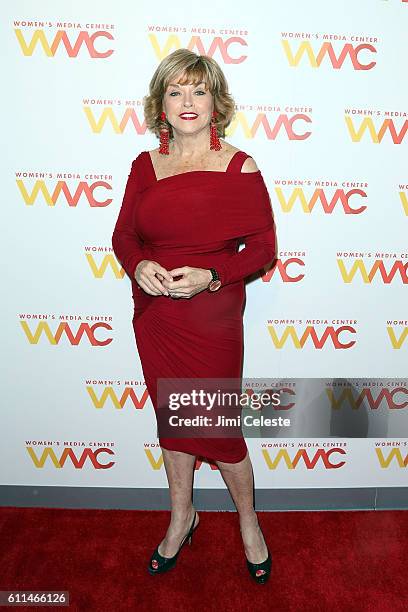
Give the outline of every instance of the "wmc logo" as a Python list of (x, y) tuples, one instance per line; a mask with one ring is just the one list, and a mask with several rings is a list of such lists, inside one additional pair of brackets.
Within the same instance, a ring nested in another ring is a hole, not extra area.
[[(192, 36), (189, 40), (182, 41), (178, 35), (174, 34), (169, 34), (161, 45), (156, 34), (147, 34), (155, 55), (159, 62), (176, 49), (185, 48), (196, 52), (201, 55), (212, 57), (218, 52), (224, 64), (239, 64), (243, 62), (247, 59), (248, 55), (241, 52), (247, 48), (247, 41), (241, 36), (233, 36), (225, 37), (221, 31), (221, 35), (209, 38), (209, 43), (205, 47), (202, 37), (196, 34)], [(152, 26), (148, 28), (153, 31), (156, 26)], [(157, 26), (159, 30), (161, 26)]]
[(325, 189), (319, 187), (310, 194), (306, 194), (304, 189), (300, 187), (291, 188), (286, 194), (282, 187), (275, 186), (274, 190), (283, 213), (291, 213), (295, 206), (307, 214), (321, 210), (326, 214), (332, 214), (337, 206), (344, 214), (360, 214), (366, 210), (367, 206), (362, 204), (353, 206), (351, 200), (352, 197), (360, 199), (367, 197), (367, 193), (360, 189), (345, 190), (340, 188), (335, 190), (333, 194), (327, 193)]
[(110, 448), (101, 447), (96, 449), (90, 448), (85, 448), (80, 451), (67, 447), (57, 454), (51, 446), (35, 449), (31, 446), (27, 446), (27, 451), (35, 467), (40, 469), (46, 466), (52, 466), (60, 470), (68, 465), (72, 466), (76, 469), (82, 469), (86, 464), (91, 466), (95, 469), (110, 469), (116, 462), (110, 460), (112, 455), (114, 455), (114, 451)]
[[(36, 180), (29, 188), (23, 179), (17, 178), (16, 184), (24, 202), (27, 206), (33, 206), (39, 199), (39, 203), (45, 202), (47, 206), (52, 207), (65, 204), (72, 208), (76, 208), (81, 198), (92, 208), (102, 208), (107, 206), (113, 202), (112, 198), (102, 197), (107, 195), (106, 191), (112, 191), (112, 186), (110, 182), (98, 180), (96, 181), (70, 181), (70, 187), (66, 180), (59, 180), (52, 185), (43, 179)], [(25, 173), (29, 179), (31, 173)], [(24, 173), (18, 172), (17, 177)]]
[(314, 470), (319, 465), (327, 469), (338, 469), (345, 465), (346, 462), (336, 455), (346, 456), (346, 449), (334, 447), (328, 450), (320, 449), (312, 452), (305, 449), (298, 449), (294, 454), (285, 449), (280, 449), (271, 456), (271, 452), (264, 448), (262, 450), (262, 454), (265, 461), (266, 465), (269, 470), (276, 470), (282, 463), (288, 470), (294, 470), (299, 467), (305, 467), (309, 470)]
[[(102, 31), (91, 32), (84, 30), (80, 30), (68, 31), (64, 29), (59, 29), (55, 32), (49, 32), (45, 33), (44, 29), (26, 30), (25, 34), (21, 28), (15, 28), (14, 30), (20, 49), (24, 56), (29, 57), (33, 55), (36, 50), (44, 56), (54, 58), (60, 49), (59, 55), (63, 55), (69, 58), (77, 58), (82, 48), (85, 49), (86, 55), (93, 59), (98, 59), (110, 57), (114, 51), (110, 45), (114, 38), (110, 31)], [(24, 25), (25, 23), (15, 21), (14, 25)], [(106, 46), (106, 41), (110, 42)]]
[[(359, 393), (355, 394), (355, 390), (351, 388), (340, 389), (337, 396), (334, 389), (326, 389), (326, 393), (328, 397), (332, 410), (338, 410), (351, 407), (353, 411), (362, 408), (365, 410), (367, 406), (372, 410), (379, 410), (383, 405), (386, 409), (393, 410), (401, 410), (408, 407), (408, 388), (403, 386), (398, 386), (391, 390), (382, 388), (378, 391), (368, 388), (362, 389)], [(407, 401), (398, 401), (399, 393)]]
[(408, 129), (408, 120), (405, 120), (398, 132), (393, 119), (386, 118), (382, 122), (376, 125), (371, 117), (366, 117), (360, 120), (360, 124), (357, 129), (355, 120), (350, 115), (346, 114), (345, 118), (346, 126), (352, 142), (360, 142), (367, 131), (369, 140), (373, 143), (377, 144), (381, 144), (386, 134), (389, 133), (392, 143), (399, 145), (403, 142)]
[(340, 326), (336, 328), (331, 325), (325, 326), (319, 336), (314, 325), (308, 325), (303, 330), (297, 331), (294, 325), (286, 325), (281, 333), (280, 338), (276, 329), (275, 324), (271, 321), (267, 326), (271, 338), (275, 348), (280, 349), (284, 348), (288, 340), (291, 340), (294, 348), (299, 349), (303, 349), (307, 343), (313, 348), (320, 350), (324, 348), (327, 343), (331, 343), (334, 349), (346, 349), (350, 348), (356, 344), (356, 340), (351, 340), (348, 342), (341, 341), (340, 335), (348, 332), (352, 334), (357, 334), (356, 329), (349, 325)]
[[(377, 49), (371, 44), (360, 44), (356, 45), (349, 43), (345, 44), (336, 52), (331, 42), (316, 43), (314, 46), (308, 41), (292, 42), (285, 37), (281, 41), (284, 53), (288, 61), (289, 67), (298, 67), (301, 61), (308, 64), (313, 68), (320, 68), (324, 62), (336, 70), (340, 70), (345, 63), (352, 66), (356, 70), (370, 70), (374, 68), (376, 64), (375, 60), (368, 61), (372, 55), (377, 53)], [(359, 56), (363, 53), (363, 59)]]
[(31, 325), (25, 320), (21, 320), (20, 324), (27, 339), (30, 344), (38, 344), (41, 338), (45, 338), (50, 345), (59, 345), (64, 337), (71, 346), (77, 346), (81, 343), (83, 344), (84, 340), (92, 346), (105, 346), (111, 343), (113, 338), (109, 337), (104, 339), (97, 338), (97, 334), (101, 329), (111, 331), (113, 329), (109, 324), (102, 322), (96, 323), (92, 325), (88, 323), (82, 323), (73, 325), (66, 322), (60, 322), (53, 331), (47, 321), (41, 321)]
[(116, 393), (112, 386), (103, 387), (102, 392), (97, 393), (93, 385), (89, 384), (92, 381), (86, 381), (87, 383), (86, 390), (90, 398), (93, 405), (96, 409), (100, 409), (113, 407), (117, 410), (121, 410), (128, 407), (138, 410), (145, 408), (146, 402), (148, 401), (149, 395), (148, 390), (144, 388), (140, 398), (132, 387), (126, 386), (120, 394)]
[(379, 259), (375, 259), (373, 263), (369, 266), (364, 263), (362, 259), (349, 258), (347, 262), (349, 269), (348, 271), (344, 259), (336, 259), (343, 282), (348, 284), (352, 283), (355, 279), (360, 280), (367, 284), (372, 284), (376, 278), (379, 283), (387, 285), (398, 282), (402, 282), (402, 284), (408, 284), (408, 277), (407, 273), (408, 267), (408, 263), (401, 260), (394, 261), (391, 266), (389, 261), (385, 262), (383, 258)]

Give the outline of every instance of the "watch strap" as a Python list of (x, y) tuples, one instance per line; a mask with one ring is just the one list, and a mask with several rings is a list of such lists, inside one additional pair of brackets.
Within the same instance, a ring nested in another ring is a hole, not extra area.
[(215, 268), (210, 268), (211, 274), (212, 274), (212, 278), (210, 282), (214, 281), (219, 279), (219, 276)]

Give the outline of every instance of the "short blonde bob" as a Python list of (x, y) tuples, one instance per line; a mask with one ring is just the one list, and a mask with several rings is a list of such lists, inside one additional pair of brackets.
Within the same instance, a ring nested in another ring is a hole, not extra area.
[(204, 55), (199, 55), (185, 48), (181, 48), (171, 53), (162, 60), (154, 73), (149, 85), (149, 94), (143, 97), (144, 112), (147, 128), (159, 138), (161, 129), (165, 127), (169, 130), (169, 139), (173, 139), (173, 130), (167, 120), (163, 122), (160, 117), (163, 108), (162, 103), (163, 97), (170, 82), (177, 77), (184, 77), (178, 80), (179, 84), (196, 84), (203, 81), (214, 98), (214, 108), (218, 113), (215, 124), (219, 136), (224, 137), (226, 129), (231, 122), (235, 114), (235, 103), (228, 91), (228, 84), (222, 69), (214, 59)]

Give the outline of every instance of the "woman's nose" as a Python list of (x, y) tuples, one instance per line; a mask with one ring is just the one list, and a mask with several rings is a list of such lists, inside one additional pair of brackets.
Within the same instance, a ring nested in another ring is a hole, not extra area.
[(184, 101), (184, 105), (187, 106), (191, 106), (192, 104), (192, 98), (191, 94), (186, 93), (185, 96)]

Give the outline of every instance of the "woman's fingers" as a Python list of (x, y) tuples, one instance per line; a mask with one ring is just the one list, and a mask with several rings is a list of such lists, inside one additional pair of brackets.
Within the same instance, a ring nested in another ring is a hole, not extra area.
[(169, 292), (168, 291), (163, 285), (157, 277), (154, 274), (148, 278), (148, 280), (155, 290), (156, 290), (161, 294), (166, 294)]
[(147, 279), (147, 281), (146, 281), (155, 293), (157, 295), (159, 295), (168, 294), (168, 290), (164, 287), (157, 277), (153, 276)]
[(150, 263), (151, 265), (149, 269), (150, 274), (149, 277), (150, 282), (153, 284), (154, 288), (158, 290), (161, 294), (168, 295), (168, 291), (166, 287), (160, 282), (165, 279), (172, 280), (172, 277), (167, 270), (156, 261), (151, 261)]
[(139, 270), (139, 278), (138, 283), (146, 292), (152, 295), (168, 295), (168, 291), (162, 284), (160, 280), (156, 275), (157, 273), (162, 277), (170, 276), (166, 269), (164, 268), (157, 262), (149, 260), (145, 260)]
[(170, 274), (174, 276), (178, 276), (186, 274), (193, 269), (189, 266), (181, 266), (183, 267), (175, 268), (169, 271)]
[(161, 281), (162, 280), (165, 279), (170, 282), (171, 281), (173, 280), (173, 276), (171, 275), (169, 271), (168, 271), (162, 266), (156, 262), (152, 262), (155, 264), (156, 264), (156, 273), (160, 274), (162, 277)]
[(191, 297), (196, 293), (192, 290), (179, 290), (169, 289), (169, 294), (171, 297), (182, 298), (189, 298)]
[(162, 295), (162, 292), (156, 288), (154, 286), (149, 280), (147, 277), (146, 279), (142, 280), (141, 280), (140, 284), (144, 290), (148, 293), (152, 295)]

